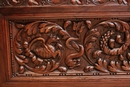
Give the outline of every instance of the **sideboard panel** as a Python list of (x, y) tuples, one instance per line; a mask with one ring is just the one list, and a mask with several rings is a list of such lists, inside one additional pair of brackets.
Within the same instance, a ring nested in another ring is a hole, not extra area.
[(6, 0), (2, 0), (0, 6), (0, 43), (1, 43), (0, 48), (0, 86), (3, 87), (18, 87), (16, 86), (25, 87), (31, 86), (34, 87), (39, 87), (43, 86), (48, 87), (69, 87), (87, 87), (97, 86), (106, 87), (129, 87), (130, 63), (130, 17), (129, 6), (130, 2), (127, 0)]

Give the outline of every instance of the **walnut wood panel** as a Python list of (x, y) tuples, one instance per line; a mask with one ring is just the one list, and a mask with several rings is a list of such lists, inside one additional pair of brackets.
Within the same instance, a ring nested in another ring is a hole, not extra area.
[(130, 76), (130, 23), (129, 0), (2, 0), (0, 3), (0, 44), (0, 69), (0, 87), (26, 87), (30, 86), (35, 87), (43, 87), (41, 86), (50, 87), (86, 87), (100, 86), (103, 87), (129, 87), (128, 83), (130, 79), (129, 74)]
[[(36, 21), (32, 22), (23, 20), (27, 22), (20, 23), (20, 22), (17, 23), (10, 21), (10, 47), (11, 51), (13, 76), (19, 76), (19, 74), (23, 74), (26, 72), (31, 71), (36, 73), (43, 74), (51, 75), (51, 71), (54, 76), (56, 72), (56, 74), (60, 75), (61, 73), (65, 74), (66, 75), (79, 75), (87, 75), (87, 73), (87, 72), (92, 71), (95, 69), (104, 72), (111, 72), (115, 73), (122, 72), (126, 72), (126, 74), (128, 74), (129, 68), (129, 55), (130, 57), (129, 48), (129, 25), (127, 22), (119, 20), (120, 19), (102, 19), (94, 18), (96, 19), (76, 20), (72, 19), (72, 21), (70, 20), (58, 20), (48, 21), (50, 20), (42, 21)], [(17, 61), (20, 66), (18, 68), (16, 64), (15, 64)], [(59, 73), (54, 71), (58, 70), (59, 72), (60, 74), (58, 74)], [(78, 69), (77, 74), (73, 73), (74, 71), (75, 73)], [(28, 74), (32, 76), (34, 74)], [(124, 52), (127, 51), (127, 53)]]

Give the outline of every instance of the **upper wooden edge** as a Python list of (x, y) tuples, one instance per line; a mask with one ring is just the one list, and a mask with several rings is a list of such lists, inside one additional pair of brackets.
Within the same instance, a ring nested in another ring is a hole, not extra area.
[(30, 14), (28, 13), (35, 14), (50, 13), (79, 13), (94, 12), (128, 12), (130, 11), (130, 7), (128, 6), (45, 6), (43, 7), (1, 7), (0, 9), (0, 13), (3, 14)]
[(129, 5), (130, 3), (130, 1), (128, 0), (0, 0), (0, 5), (4, 7), (5, 6), (39, 6), (54, 5), (84, 5), (88, 6), (89, 5), (96, 5), (94, 6), (99, 5)]
[(37, 14), (41, 13), (39, 14), (46, 13), (77, 13), (94, 12), (129, 12), (130, 10), (130, 0), (0, 0), (0, 13), (3, 14), (26, 14), (30, 13), (35, 14), (35, 13)]

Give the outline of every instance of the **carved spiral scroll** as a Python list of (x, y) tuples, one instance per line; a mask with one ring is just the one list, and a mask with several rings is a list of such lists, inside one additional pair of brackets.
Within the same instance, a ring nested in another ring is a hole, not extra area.
[[(116, 21), (110, 20), (112, 21), (106, 21), (99, 23), (96, 27), (86, 34), (85, 40), (86, 48), (86, 53), (88, 56), (88, 53), (92, 45), (97, 39), (100, 36), (99, 31), (98, 29), (97, 31), (97, 27), (101, 27), (100, 26), (106, 29), (108, 29), (108, 31), (104, 34), (103, 35), (100, 40), (100, 49), (102, 50), (99, 50), (95, 51), (94, 55), (92, 55), (96, 57), (103, 53), (107, 54), (105, 55), (110, 55), (115, 56), (113, 55), (118, 55), (122, 54), (125, 50), (127, 50), (130, 43), (129, 39), (130, 37), (130, 28), (128, 24), (128, 23), (121, 21)], [(120, 44), (121, 44), (123, 45), (118, 48), (116, 48), (112, 46), (112, 42), (108, 43), (111, 36), (114, 35), (114, 31), (121, 32), (119, 33), (124, 33), (125, 42), (123, 42), (120, 35), (117, 35), (116, 40), (111, 39), (113, 42), (113, 44), (115, 43), (114, 40), (115, 41)], [(92, 38), (91, 39), (91, 40), (88, 39)], [(110, 47), (111, 44), (111, 49)], [(115, 29), (112, 29), (113, 28)]]
[[(72, 59), (76, 59), (81, 56), (84, 52), (84, 50), (82, 46), (79, 45), (74, 41), (78, 38), (74, 38), (70, 36), (68, 32), (63, 29), (63, 28), (56, 24), (51, 22), (43, 22), (37, 21), (39, 22), (34, 22), (22, 27), (22, 28), (17, 34), (15, 38), (14, 44), (15, 50), (15, 55), (16, 59), (21, 66), (20, 67), (20, 73), (24, 73), (24, 67), (25, 67), (30, 70), (37, 73), (47, 73), (55, 70), (59, 68), (60, 66), (61, 60), (63, 60), (62, 58), (61, 49), (63, 48), (63, 44), (59, 42), (63, 41), (67, 41), (66, 42), (65, 46), (69, 49), (77, 50), (77, 53), (72, 54), (68, 55), (68, 56), (65, 60), (66, 65), (69, 67), (73, 68), (77, 66), (78, 66), (78, 62), (74, 62), (76, 61)], [(79, 50), (79, 54), (78, 52)]]
[(109, 39), (110, 36), (114, 34), (114, 32), (110, 31), (109, 31), (105, 34), (102, 36), (101, 41), (101, 45), (100, 46), (104, 53), (110, 55), (118, 55), (123, 53), (128, 47), (130, 43), (130, 39), (129, 41), (130, 35), (130, 31), (129, 33), (130, 29), (130, 28), (128, 24), (122, 21), (113, 21), (115, 22), (111, 21), (113, 22), (107, 21), (101, 23), (97, 26), (103, 25), (102, 26), (113, 28), (114, 28), (118, 31), (126, 34), (125, 35), (126, 40), (124, 44), (119, 48), (115, 48), (111, 49), (109, 48), (107, 43)]
[(16, 24), (16, 26), (19, 30), (15, 37), (14, 38), (14, 46), (15, 58), (19, 65), (19, 73), (23, 74), (26, 71), (31, 71), (35, 73), (45, 74), (57, 71), (60, 72), (65, 72), (73, 70), (79, 70), (79, 71), (83, 70), (85, 73), (93, 71), (96, 72), (97, 70), (106, 73), (111, 72), (115, 73), (119, 72), (119, 73), (123, 72), (128, 71), (130, 70), (130, 51), (129, 47), (130, 43), (130, 27), (128, 23), (120, 20), (111, 20), (100, 22), (93, 26), (93, 21), (88, 20), (84, 21), (71, 21), (67, 20), (64, 24), (63, 28), (59, 25), (55, 23), (46, 21), (38, 21), (30, 23), (25, 24), (27, 25), (21, 24)]
[[(129, 24), (123, 21), (119, 20), (110, 20), (108, 21), (104, 21), (100, 23), (99, 23), (92, 29), (88, 32), (86, 34), (85, 41), (84, 39), (85, 52), (88, 60), (89, 59), (91, 64), (92, 61), (92, 66), (94, 66), (96, 70), (98, 70), (102, 72), (123, 72), (125, 70), (129, 70), (129, 65), (127, 66), (128, 68), (126, 69), (124, 69), (124, 61), (126, 60), (130, 61), (128, 60), (129, 56), (128, 53), (125, 53), (126, 50), (128, 52), (129, 48), (128, 48), (130, 44), (130, 28)], [(96, 48), (92, 47), (95, 46)], [(122, 62), (123, 60), (123, 64)]]

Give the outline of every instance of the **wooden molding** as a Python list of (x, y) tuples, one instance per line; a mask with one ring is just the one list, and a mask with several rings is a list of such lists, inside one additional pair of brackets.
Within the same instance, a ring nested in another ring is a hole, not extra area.
[(99, 5), (129, 5), (130, 3), (128, 0), (2, 0), (1, 2), (2, 4), (0, 5), (5, 6), (39, 6), (54, 5), (96, 5), (94, 6)]

